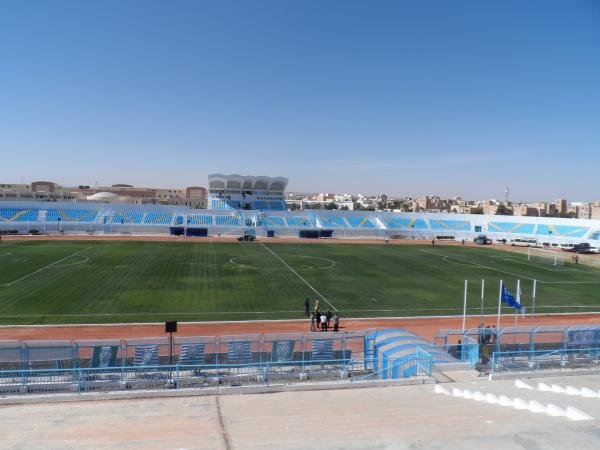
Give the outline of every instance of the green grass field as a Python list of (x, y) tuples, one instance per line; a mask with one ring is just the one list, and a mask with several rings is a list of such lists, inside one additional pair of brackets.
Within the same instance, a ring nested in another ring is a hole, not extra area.
[(527, 261), (526, 255), (487, 248), (444, 246), (340, 244), (230, 243), (190, 242), (176, 243), (154, 242), (56, 241), (9, 241), (0, 245), (0, 324), (141, 322), (302, 318), (304, 298), (321, 298), (322, 309), (338, 310), (342, 317), (363, 317), (462, 314), (464, 280), (469, 279), (469, 313), (479, 313), (480, 279), (486, 278), (486, 313), (496, 312), (499, 279), (503, 279), (513, 293), (517, 278), (521, 279), (524, 305), (530, 308), (532, 280), (538, 279), (537, 312), (600, 311), (600, 270), (582, 265), (555, 266), (543, 261)]

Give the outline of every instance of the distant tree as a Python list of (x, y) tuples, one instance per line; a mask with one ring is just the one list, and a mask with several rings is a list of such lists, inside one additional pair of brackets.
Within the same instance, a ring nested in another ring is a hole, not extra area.
[(497, 215), (507, 215), (505, 216), (513, 215), (513, 211), (503, 204), (499, 204), (495, 213)]
[(380, 196), (381, 200), (377, 205), (379, 210), (385, 210), (388, 206), (388, 199), (387, 195), (383, 194)]
[(338, 207), (334, 202), (330, 202), (330, 203), (326, 205), (326, 209), (330, 210), (334, 210), (338, 209)]
[(343, 206), (339, 209), (342, 210), (347, 210), (345, 211), (349, 210), (349, 207), (347, 205), (341, 205)]
[(366, 207), (362, 205), (361, 205), (359, 209), (361, 211), (374, 211), (376, 210), (374, 206), (370, 206)]
[(564, 212), (559, 214), (559, 217), (564, 218), (576, 218), (577, 216), (578, 215), (574, 212)]

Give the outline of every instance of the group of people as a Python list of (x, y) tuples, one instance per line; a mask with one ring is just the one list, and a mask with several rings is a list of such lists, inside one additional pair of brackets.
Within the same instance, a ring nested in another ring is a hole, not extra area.
[(479, 327), (479, 340), (480, 345), (485, 344), (495, 344), (496, 338), (497, 333), (496, 326), (490, 327), (489, 325), (484, 328), (482, 323)]
[(333, 323), (333, 332), (339, 332), (339, 318), (338, 314), (332, 314), (331, 311), (322, 312), (320, 309), (319, 300), (315, 298), (315, 303), (313, 311), (310, 310), (310, 302), (309, 298), (306, 298), (305, 303), (305, 316), (310, 317), (310, 331), (316, 332), (319, 328), (322, 332), (327, 330), (328, 332), (332, 321)]

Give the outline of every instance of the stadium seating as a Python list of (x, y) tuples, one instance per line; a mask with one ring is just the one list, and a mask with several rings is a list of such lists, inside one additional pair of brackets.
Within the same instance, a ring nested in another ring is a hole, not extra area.
[(537, 230), (537, 234), (542, 235), (549, 235), (571, 237), (583, 237), (591, 230), (587, 227), (582, 227), (563, 225), (556, 225), (544, 224), (542, 225), (538, 225)]
[(289, 227), (314, 227), (314, 225), (310, 220), (308, 217), (302, 216), (293, 216), (291, 217), (287, 217), (287, 222)]
[(430, 219), (429, 221), (431, 229), (443, 230), (452, 231), (470, 231), (471, 227), (469, 221), (450, 220), (434, 220)]
[(269, 203), (265, 201), (255, 201), (254, 204), (254, 209), (257, 210), (268, 210), (269, 208)]
[(45, 222), (56, 222), (60, 221), (65, 222), (93, 222), (96, 218), (98, 214), (98, 210), (79, 210), (57, 209), (50, 209), (46, 211)]
[(149, 224), (161, 224), (166, 225), (171, 223), (172, 217), (172, 213), (158, 212), (148, 212), (144, 219), (144, 223)]
[(225, 210), (240, 209), (241, 205), (239, 201), (235, 200), (228, 201), (221, 199), (214, 199), (214, 197), (211, 201), (211, 209), (218, 210)]
[(426, 222), (422, 219), (414, 219), (395, 217), (390, 218), (384, 218), (383, 220), (385, 224), (388, 228), (405, 229), (428, 229)]
[(112, 222), (114, 224), (138, 224), (142, 223), (143, 215), (144, 217), (144, 212), (122, 211), (115, 211), (113, 215)]
[(191, 225), (211, 225), (212, 223), (212, 216), (207, 214), (195, 214), (193, 215), (189, 215), (187, 216), (188, 224)]
[(534, 234), (535, 225), (533, 224), (522, 223), (502, 222), (488, 222), (488, 231), (491, 232), (514, 233), (527, 234)]
[(218, 215), (220, 216), (215, 216), (215, 221), (216, 225), (227, 226), (239, 226), (241, 225), (241, 221), (239, 217), (240, 216), (228, 215)]
[(319, 218), (324, 228), (349, 228), (343, 217), (332, 215), (320, 215)]
[(286, 227), (287, 225), (283, 217), (281, 216), (259, 216), (258, 219), (258, 226), (275, 227)]
[(347, 217), (347, 220), (350, 225), (350, 227), (355, 228), (374, 228), (375, 226), (371, 221), (368, 216), (356, 216), (352, 217)]
[(287, 209), (286, 208), (284, 203), (280, 201), (271, 201), (267, 204), (269, 204), (269, 209), (275, 211), (284, 211)]
[(23, 222), (38, 221), (38, 216), (39, 210), (35, 209), (0, 209), (0, 222)]

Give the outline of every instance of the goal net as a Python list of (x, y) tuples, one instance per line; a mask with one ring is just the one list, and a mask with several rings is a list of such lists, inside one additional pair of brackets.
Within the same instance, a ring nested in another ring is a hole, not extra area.
[(555, 266), (560, 265), (564, 265), (566, 259), (564, 254), (558, 251), (543, 249), (542, 248), (528, 247), (528, 254), (527, 259), (533, 261), (537, 261), (547, 263)]

